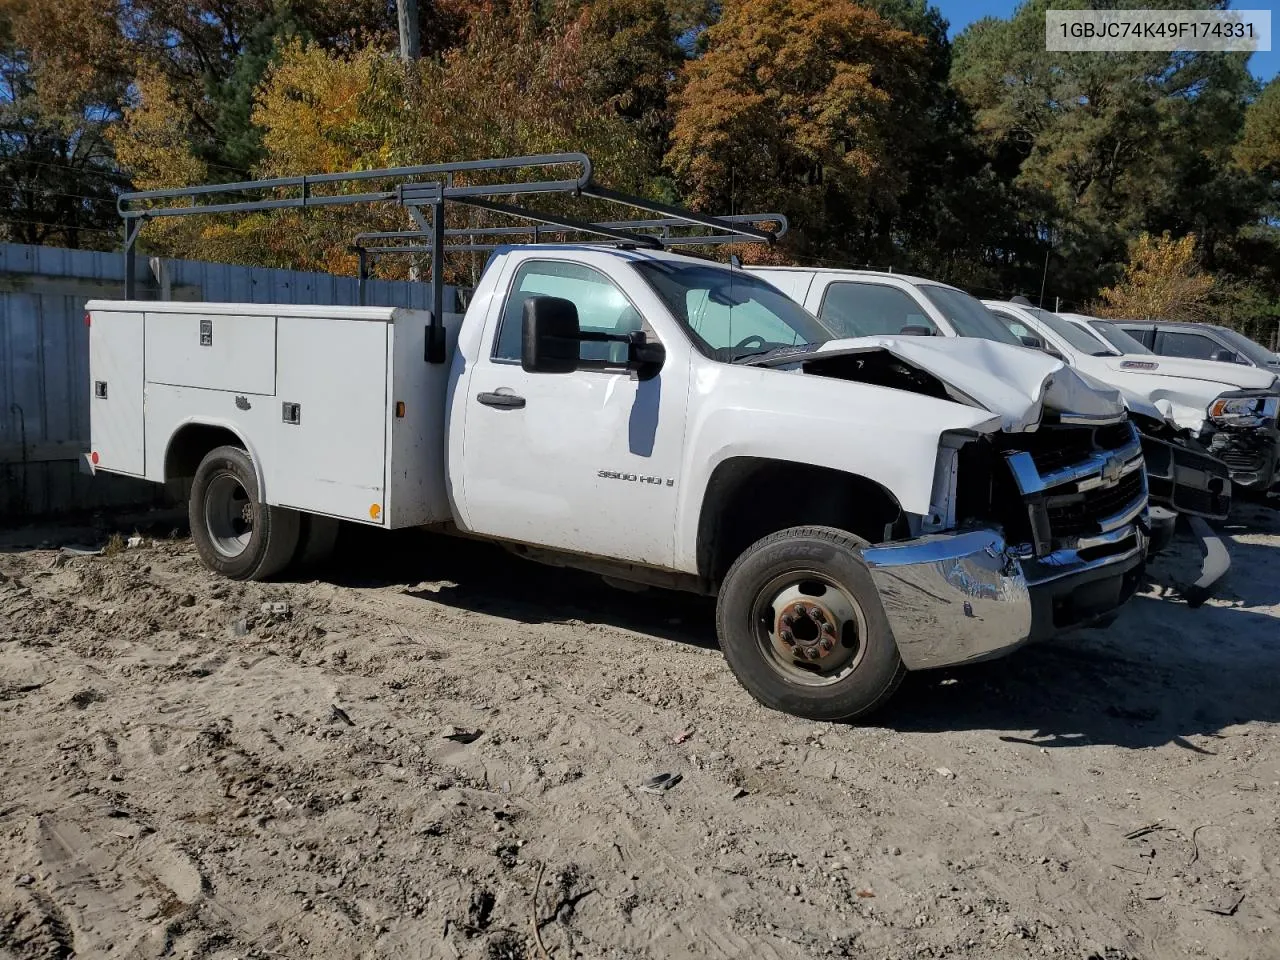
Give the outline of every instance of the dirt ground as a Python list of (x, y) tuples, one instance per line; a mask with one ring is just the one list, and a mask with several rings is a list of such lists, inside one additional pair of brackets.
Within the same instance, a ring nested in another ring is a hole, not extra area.
[[(768, 958), (849, 957), (1280, 958), (1280, 511), (1249, 506), (1227, 528), (1234, 567), (1213, 601), (1192, 610), (1176, 594), (1199, 564), (1194, 543), (1181, 541), (1111, 628), (1085, 631), (989, 665), (910, 677), (888, 709), (859, 727), (805, 722), (764, 710), (738, 687), (714, 646), (712, 604), (678, 594), (617, 592), (589, 576), (530, 565), (486, 546), (418, 535), (348, 535), (344, 563), (307, 582), (236, 585), (205, 573), (188, 541), (142, 525), (145, 543), (100, 557), (59, 554), (60, 542), (101, 544), (104, 530), (16, 531), (0, 536), (0, 959), (81, 957), (318, 958)], [(684, 778), (657, 796), (638, 786), (660, 772)]]

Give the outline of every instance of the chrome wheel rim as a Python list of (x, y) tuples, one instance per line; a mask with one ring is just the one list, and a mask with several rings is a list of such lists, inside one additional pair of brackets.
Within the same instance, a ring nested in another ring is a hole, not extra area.
[(815, 571), (804, 570), (787, 573), (774, 578), (759, 591), (752, 612), (752, 625), (760, 651), (774, 671), (790, 682), (808, 686), (825, 686), (840, 682), (855, 671), (863, 658), (867, 633), (865, 614), (850, 592), (830, 578)]
[(246, 489), (237, 477), (230, 473), (220, 473), (211, 480), (206, 491), (204, 503), (205, 526), (214, 547), (222, 556), (233, 559), (241, 555), (247, 548), (252, 537), (255, 515), (255, 507)]

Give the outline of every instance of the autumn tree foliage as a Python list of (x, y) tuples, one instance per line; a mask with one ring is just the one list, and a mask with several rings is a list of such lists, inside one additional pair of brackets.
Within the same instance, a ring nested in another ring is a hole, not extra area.
[(1122, 278), (1116, 285), (1102, 289), (1098, 315), (1124, 319), (1205, 320), (1215, 285), (1214, 277), (1201, 269), (1196, 260), (1196, 236), (1191, 234), (1175, 239), (1166, 232), (1156, 238), (1144, 232), (1132, 244)]
[[(407, 65), (383, 45), (372, 44), (343, 52), (295, 39), (286, 43), (258, 86), (252, 120), (261, 137), (264, 158), (253, 169), (261, 177), (376, 169), (475, 158), (568, 151), (586, 151), (601, 168), (601, 179), (630, 190), (644, 191), (647, 168), (644, 149), (623, 118), (595, 95), (577, 65), (584, 46), (583, 23), (574, 21), (565, 30), (541, 24), (533, 3), (514, 0), (503, 14), (473, 22), (464, 45), (441, 56)], [(237, 217), (161, 221), (151, 227), (151, 245), (166, 252), (218, 260), (349, 273), (356, 267), (349, 246), (356, 231), (408, 229), (407, 214), (390, 206), (274, 212)], [(184, 116), (159, 84), (152, 100), (143, 95), (126, 116), (120, 156), (159, 182), (175, 185), (200, 179), (199, 158), (181, 145)], [(407, 262), (385, 261), (383, 276), (404, 276)], [(453, 225), (482, 226), (490, 221), (475, 214)], [(375, 181), (361, 184), (360, 190), (378, 189)]]
[[(874, 207), (876, 196), (892, 196), (903, 187), (902, 167), (894, 160), (897, 149), (912, 136), (908, 118), (915, 107), (924, 64), (922, 40), (851, 0), (746, 0), (726, 7), (721, 20), (707, 31), (705, 55), (685, 65), (686, 81), (678, 97), (668, 161), (695, 206), (727, 212), (774, 207), (817, 223), (824, 238), (841, 224), (850, 225)], [(819, 238), (808, 235), (809, 246)]]

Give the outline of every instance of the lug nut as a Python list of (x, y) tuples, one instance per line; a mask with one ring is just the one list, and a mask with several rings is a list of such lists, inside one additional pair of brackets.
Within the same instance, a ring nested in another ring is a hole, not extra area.
[(834, 643), (829, 639), (824, 639), (821, 644), (821, 647), (824, 653), (829, 652), (833, 649)]
[(795, 641), (792, 631), (788, 629), (781, 630), (780, 636), (784, 643), (790, 645), (794, 645)]
[(809, 613), (812, 619), (819, 623), (823, 623), (827, 620), (824, 611), (820, 608), (815, 606), (810, 609)]
[(793, 625), (795, 621), (795, 616), (790, 613), (782, 615), (781, 621), (783, 625), (789, 627)]
[(834, 637), (835, 631), (834, 625), (829, 622), (825, 622), (827, 623), (823, 623), (822, 628), (823, 633)]

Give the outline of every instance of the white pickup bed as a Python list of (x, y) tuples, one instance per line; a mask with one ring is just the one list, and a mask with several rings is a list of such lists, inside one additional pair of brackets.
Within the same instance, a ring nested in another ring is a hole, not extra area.
[[(253, 457), (264, 503), (393, 529), (442, 521), (452, 517), (445, 480), (444, 427), (449, 365), (424, 362), (426, 312), (401, 308), (111, 301), (92, 301), (86, 306), (92, 327), (90, 366), (94, 385), (90, 460), (95, 469), (163, 482), (174, 475), (166, 469), (185, 428), (222, 428), (234, 434)], [(451, 352), (461, 316), (446, 317)]]

